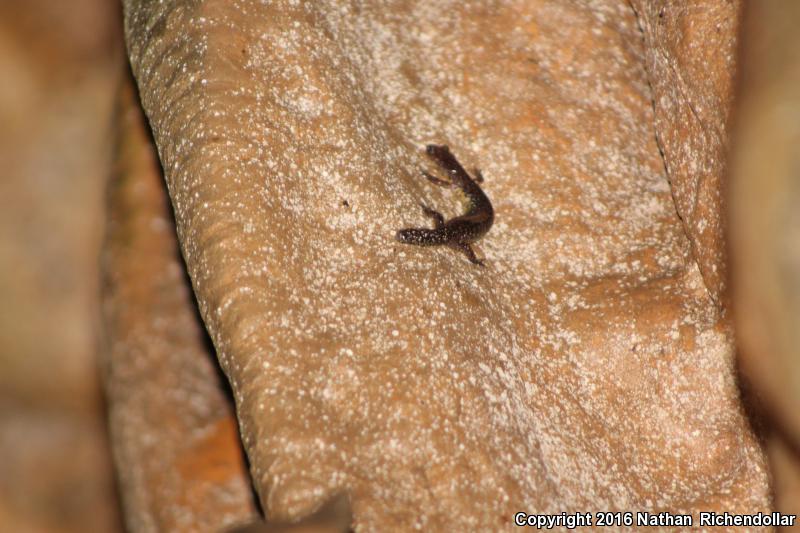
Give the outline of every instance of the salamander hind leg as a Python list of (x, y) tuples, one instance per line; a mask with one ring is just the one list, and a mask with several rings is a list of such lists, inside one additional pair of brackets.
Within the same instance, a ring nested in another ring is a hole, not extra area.
[(472, 248), (469, 244), (465, 243), (455, 243), (450, 245), (466, 254), (469, 260), (474, 264), (481, 266), (485, 266), (484, 260), (478, 259)]

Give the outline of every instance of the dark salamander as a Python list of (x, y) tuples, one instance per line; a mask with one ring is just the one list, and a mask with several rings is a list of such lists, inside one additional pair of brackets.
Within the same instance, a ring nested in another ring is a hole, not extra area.
[(475, 171), (475, 180), (470, 176), (452, 154), (446, 145), (427, 145), (426, 150), (428, 155), (438, 163), (448, 174), (449, 180), (441, 180), (424, 171), (422, 172), (428, 180), (437, 185), (460, 188), (468, 200), (468, 209), (464, 214), (446, 221), (439, 212), (422, 205), (423, 212), (434, 220), (436, 229), (422, 228), (408, 228), (397, 231), (396, 240), (402, 243), (424, 246), (435, 246), (444, 245), (463, 251), (472, 263), (482, 265), (483, 261), (477, 258), (470, 244), (475, 242), (488, 232), (494, 221), (494, 211), (490, 201), (478, 184), (484, 181), (480, 171)]

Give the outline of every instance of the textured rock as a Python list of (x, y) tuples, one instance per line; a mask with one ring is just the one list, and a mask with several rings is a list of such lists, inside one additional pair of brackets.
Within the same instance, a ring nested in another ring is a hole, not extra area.
[(338, 495), (318, 510), (299, 521), (287, 523), (272, 523), (258, 522), (229, 531), (228, 533), (351, 533), (352, 513), (347, 495)]
[[(743, 414), (736, 385), (731, 337), (702, 279), (677, 215), (655, 139), (643, 44), (632, 9), (620, 2), (485, 2), (319, 3), (236, 1), (125, 1), (126, 34), (132, 65), (159, 150), (176, 215), (179, 236), (201, 312), (232, 385), (252, 473), (268, 517), (300, 517), (340, 490), (350, 491), (357, 530), (511, 530), (513, 513), (605, 510), (750, 511), (770, 509), (765, 457)], [(479, 247), (488, 264), (483, 270), (445, 249), (415, 249), (392, 241), (396, 228), (427, 223), (417, 204), (422, 201), (454, 214), (456, 197), (420, 178), (423, 144), (447, 142), (467, 167), (481, 167), (498, 216), (495, 226)], [(697, 254), (706, 274), (720, 257)]]
[(646, 63), (655, 111), (655, 129), (666, 167), (678, 213), (691, 243), (693, 252), (708, 290), (715, 301), (724, 305), (726, 300), (727, 268), (724, 221), (725, 169), (729, 141), (738, 30), (742, 4), (740, 0), (725, 0), (678, 2), (663, 0), (632, 0), (645, 39)]
[(109, 187), (109, 210), (108, 233), (104, 250), (104, 313), (107, 342), (104, 363), (111, 435), (129, 531), (213, 531), (252, 519), (256, 513), (238, 439), (234, 415), (196, 314), (181, 262), (158, 164), (139, 109), (128, 85), (120, 97), (118, 155), (115, 176)]

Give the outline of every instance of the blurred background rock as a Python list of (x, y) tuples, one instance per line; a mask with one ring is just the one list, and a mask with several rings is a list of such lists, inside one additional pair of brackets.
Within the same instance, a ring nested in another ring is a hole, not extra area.
[(733, 300), (741, 371), (767, 416), (770, 425), (765, 438), (773, 476), (776, 509), (785, 513), (800, 514), (800, 349), (800, 34), (796, 31), (800, 20), (800, 3), (769, 0), (748, 3), (744, 18), (735, 124), (730, 162), (728, 218)]
[(104, 192), (111, 160), (113, 101), (124, 63), (118, 3), (107, 0), (4, 0), (0, 5), (0, 242), (0, 458), (0, 530), (22, 532), (121, 531), (96, 363), (99, 315), (99, 250), (104, 230)]

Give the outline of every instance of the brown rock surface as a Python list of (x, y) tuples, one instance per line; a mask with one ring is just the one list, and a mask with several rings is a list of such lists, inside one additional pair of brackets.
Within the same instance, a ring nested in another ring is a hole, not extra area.
[(726, 0), (675, 2), (664, 0), (631, 0), (644, 35), (646, 63), (655, 111), (655, 129), (671, 185), (673, 197), (704, 281), (714, 300), (724, 305), (726, 297), (727, 263), (724, 230), (725, 165), (730, 135), (730, 115), (732, 110), (738, 29), (742, 4), (740, 0)]
[(109, 167), (111, 99), (123, 59), (118, 14), (113, 2), (94, 0), (55, 2), (48, 0), (3, 0), (0, 9), (0, 532), (53, 532), (120, 531), (96, 365), (98, 302), (98, 275), (97, 258), (103, 227), (102, 194)]
[[(643, 44), (632, 9), (618, 2), (408, 2), (391, 4), (224, 1), (125, 1), (127, 38), (132, 64), (159, 149), (176, 215), (181, 244), (203, 317), (233, 388), (252, 473), (268, 516), (285, 519), (302, 515), (340, 489), (350, 490), (358, 530), (511, 530), (513, 512), (621, 510), (751, 512), (770, 509), (765, 457), (743, 414), (735, 381), (731, 336), (703, 282), (676, 212), (655, 139)], [(417, 204), (421, 201), (455, 213), (454, 196), (431, 187), (419, 176), (422, 144), (447, 142), (468, 167), (480, 166), (497, 213), (497, 224), (480, 245), (488, 266), (481, 270), (448, 250), (403, 247), (392, 240), (396, 228), (427, 222)], [(698, 261), (707, 276), (720, 257), (701, 248)], [(698, 222), (687, 218), (695, 244), (708, 237)], [(718, 206), (710, 188), (696, 202)], [(716, 144), (700, 154), (715, 162)], [(705, 206), (690, 213), (702, 220)]]
[(108, 231), (104, 252), (104, 310), (107, 345), (104, 362), (111, 435), (129, 531), (214, 531), (251, 520), (257, 516), (243, 459), (233, 411), (196, 314), (180, 257), (158, 163), (130, 86), (123, 89), (118, 114), (120, 134), (115, 175), (109, 186)]

